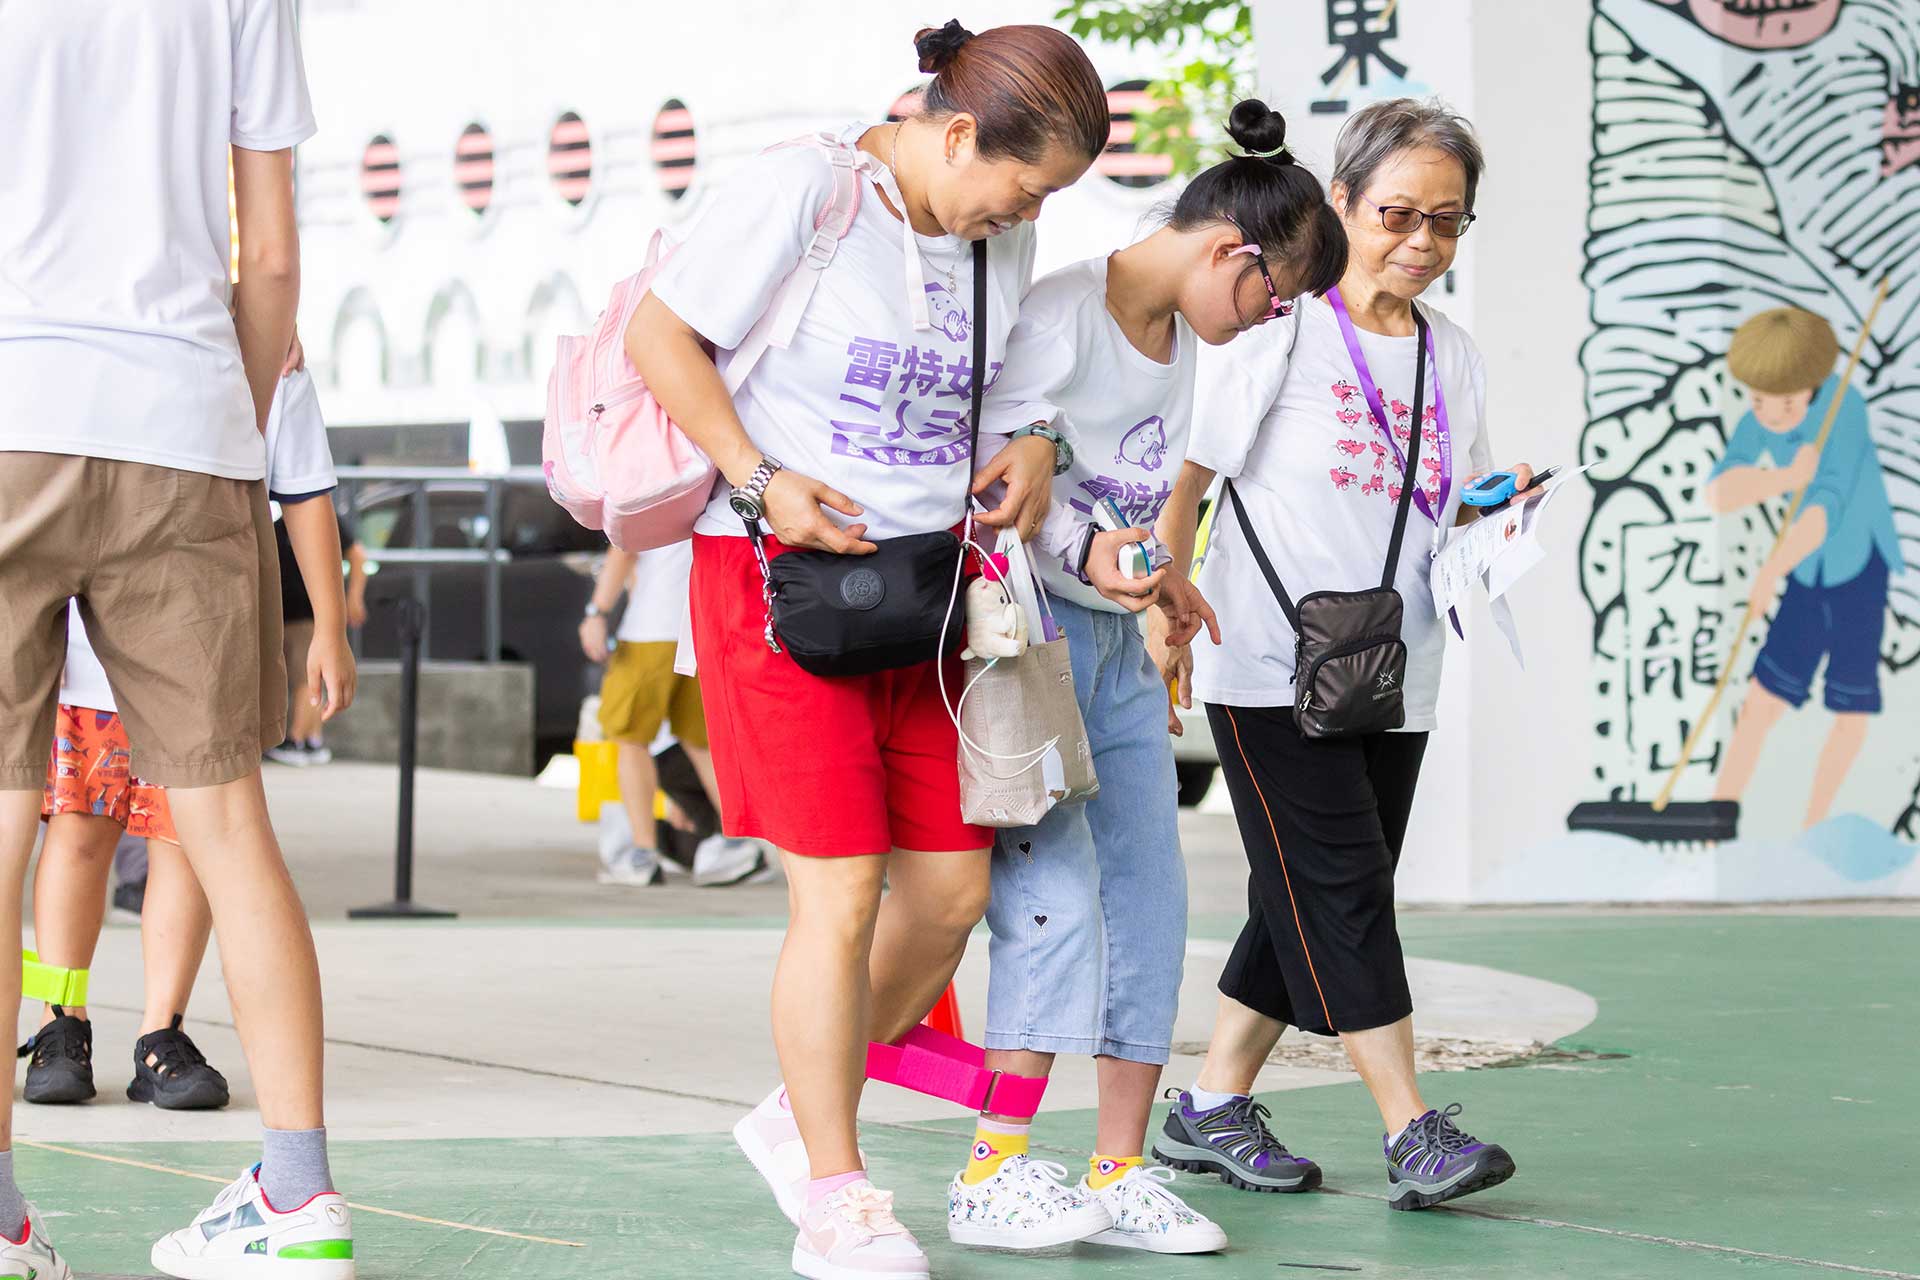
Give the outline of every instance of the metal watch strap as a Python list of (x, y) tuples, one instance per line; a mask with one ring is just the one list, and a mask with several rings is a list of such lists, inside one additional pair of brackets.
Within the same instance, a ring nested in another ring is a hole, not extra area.
[(770, 651), (777, 654), (782, 651), (775, 635), (771, 610), (774, 594), (769, 562), (762, 542), (767, 535), (759, 517), (765, 514), (764, 497), (773, 477), (783, 469), (783, 464), (769, 455), (764, 455), (745, 484), (734, 491), (736, 495), (745, 495), (759, 515), (749, 516), (735, 508), (735, 513), (741, 516), (748, 541), (753, 550), (762, 579), (762, 591), (765, 614), (763, 637)]

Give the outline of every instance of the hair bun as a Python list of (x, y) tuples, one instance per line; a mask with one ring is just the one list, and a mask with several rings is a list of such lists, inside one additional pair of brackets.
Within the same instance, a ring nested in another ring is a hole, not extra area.
[(1276, 164), (1292, 164), (1294, 158), (1285, 148), (1287, 126), (1283, 116), (1258, 99), (1245, 99), (1232, 108), (1227, 125), (1228, 135), (1250, 156), (1267, 159)]
[(974, 37), (974, 33), (964, 28), (957, 19), (952, 19), (939, 28), (923, 28), (915, 34), (914, 42), (919, 58), (919, 71), (938, 74), (953, 62), (964, 45)]

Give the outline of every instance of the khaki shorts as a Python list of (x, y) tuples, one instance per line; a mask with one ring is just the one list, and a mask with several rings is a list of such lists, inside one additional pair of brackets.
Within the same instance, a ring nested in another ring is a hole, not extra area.
[(282, 654), (277, 555), (264, 484), (138, 463), (29, 452), (0, 452), (0, 790), (40, 790), (44, 785), (65, 650), (67, 600), (77, 598), (90, 640), (109, 677), (130, 744), (132, 773), (158, 786), (189, 788), (229, 783), (258, 769), (263, 745), (279, 742), (285, 733), (286, 677)]
[(651, 744), (663, 723), (669, 723), (675, 737), (686, 746), (705, 748), (708, 744), (707, 728), (698, 681), (673, 672), (677, 644), (670, 642), (629, 642), (616, 645), (602, 682), (599, 715), (601, 730), (609, 740)]

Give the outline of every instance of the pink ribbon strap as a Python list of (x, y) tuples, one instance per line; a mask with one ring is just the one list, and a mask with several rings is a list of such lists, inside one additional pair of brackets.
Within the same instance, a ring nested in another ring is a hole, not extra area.
[(1020, 1076), (987, 1069), (983, 1048), (919, 1025), (893, 1044), (869, 1043), (866, 1077), (960, 1104), (970, 1110), (1026, 1119), (1037, 1113), (1048, 1083), (1047, 1079)]

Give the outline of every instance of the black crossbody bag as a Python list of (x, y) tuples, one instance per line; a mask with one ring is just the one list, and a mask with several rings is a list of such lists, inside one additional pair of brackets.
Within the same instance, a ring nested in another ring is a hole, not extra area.
[(1402, 638), (1403, 600), (1394, 586), (1415, 484), (1422, 430), (1429, 326), (1415, 306), (1418, 343), (1412, 437), (1381, 586), (1353, 592), (1315, 591), (1294, 604), (1259, 542), (1230, 480), (1224, 487), (1249, 548), (1296, 635), (1294, 722), (1301, 735), (1309, 739), (1331, 739), (1399, 729), (1405, 724), (1404, 688), (1408, 650)]
[[(768, 608), (768, 645), (777, 652), (782, 647), (803, 670), (819, 676), (855, 676), (914, 665), (952, 652), (965, 640), (964, 595), (954, 590), (957, 563), (963, 549), (960, 539), (946, 530), (877, 540), (875, 553), (858, 557), (817, 550), (794, 551), (760, 560)], [(964, 520), (970, 496), (986, 375), (987, 245), (983, 239), (973, 246), (973, 366), (966, 478), (961, 516)], [(758, 520), (748, 522), (748, 535), (759, 550), (763, 531)]]

